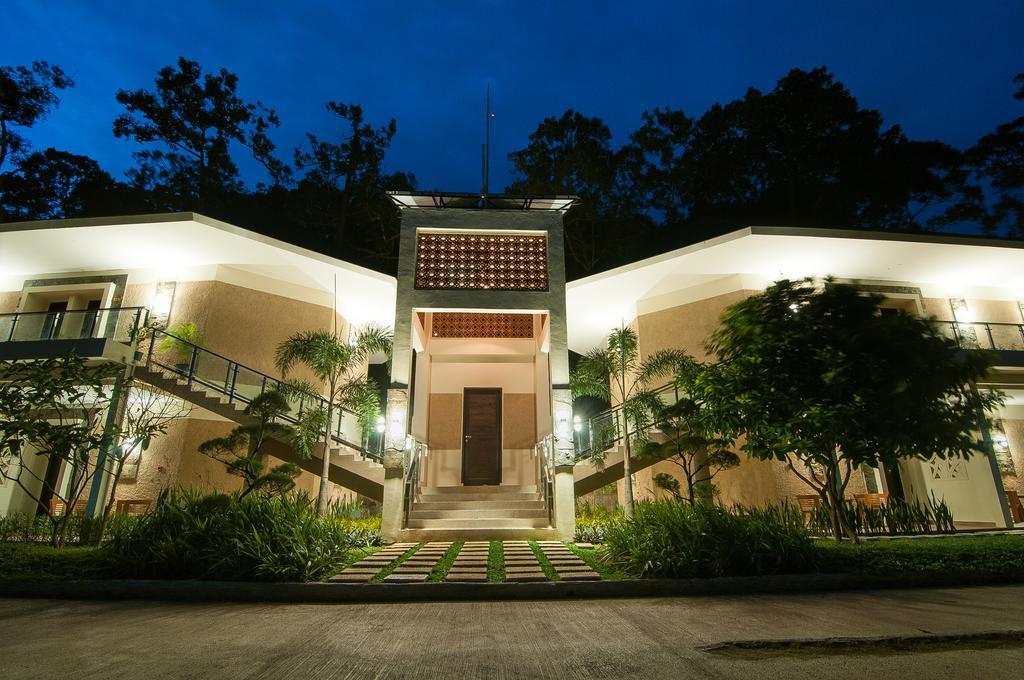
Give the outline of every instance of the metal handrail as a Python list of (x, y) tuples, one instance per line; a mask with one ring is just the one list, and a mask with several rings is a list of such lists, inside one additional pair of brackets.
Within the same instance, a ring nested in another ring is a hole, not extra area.
[(538, 460), (538, 483), (543, 490), (548, 520), (548, 526), (554, 526), (554, 500), (553, 479), (554, 457), (554, 435), (547, 435), (535, 445), (535, 454)]
[[(628, 423), (629, 427), (624, 426), (623, 404), (602, 411), (585, 420), (585, 424), (574, 439), (576, 460), (580, 461), (591, 457), (597, 448), (604, 452), (623, 440), (623, 431), (629, 429), (625, 436), (632, 436), (638, 434), (640, 430), (635, 423)], [(682, 395), (678, 386), (674, 383), (670, 383), (651, 390), (651, 394), (658, 396), (672, 394), (673, 403), (678, 401)]]
[[(964, 322), (952, 320), (932, 320), (930, 323), (956, 342), (957, 346), (962, 349), (982, 349), (1010, 351), (1024, 351), (1024, 324), (996, 322)], [(983, 331), (986, 344), (979, 336), (978, 330)], [(994, 335), (993, 330), (997, 331)]]
[(410, 437), (406, 452), (407, 458), (403, 483), (403, 506), (404, 518), (403, 527), (408, 528), (410, 516), (419, 484), (420, 471), (428, 452), (427, 445)]
[[(184, 378), (189, 385), (197, 384), (226, 396), (229, 404), (236, 402), (249, 404), (256, 395), (248, 396), (238, 389), (238, 375), (240, 371), (251, 373), (260, 381), (258, 395), (262, 395), (269, 389), (277, 389), (286, 384), (281, 380), (242, 364), (161, 329), (152, 328), (149, 347), (144, 361), (147, 367), (158, 366), (162, 369)], [(346, 414), (359, 418), (354, 411), (340, 404), (334, 404), (334, 412), (338, 414), (336, 428), (329, 434), (332, 441), (360, 452), (362, 456), (378, 462), (382, 461), (382, 453), (369, 448), (369, 438), (364, 436), (362, 443), (356, 443), (346, 439), (341, 430), (342, 418)], [(293, 424), (298, 424), (307, 407), (327, 409), (328, 400), (322, 396), (300, 395), (297, 414), (281, 414), (280, 420)], [(172, 340), (189, 350), (188, 361), (172, 364), (162, 359), (157, 344)], [(196, 370), (202, 357), (210, 357), (225, 362), (224, 378), (214, 381), (202, 375)]]
[[(80, 309), (57, 311), (17, 312), (0, 315), (0, 342), (9, 342), (29, 340), (67, 340), (97, 338), (103, 338), (121, 342), (116, 336), (119, 330), (128, 330), (125, 344), (134, 345), (148, 322), (149, 310), (144, 307), (106, 307), (93, 309)], [(60, 337), (60, 333), (66, 319), (76, 317), (86, 318), (91, 317), (91, 327), (87, 333), (79, 332), (78, 337)], [(25, 326), (25, 319), (43, 318), (44, 322), (38, 327), (33, 328), (29, 338), (19, 338), (15, 336), (19, 326)], [(130, 328), (120, 329), (118, 321), (124, 313), (134, 314)]]

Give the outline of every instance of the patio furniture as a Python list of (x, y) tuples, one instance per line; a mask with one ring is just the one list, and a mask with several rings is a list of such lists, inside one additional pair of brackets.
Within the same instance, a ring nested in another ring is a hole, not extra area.
[(887, 493), (866, 493), (864, 494), (855, 494), (855, 499), (858, 505), (858, 507), (862, 505), (872, 509), (879, 509), (888, 502), (889, 496)]
[[(51, 516), (56, 517), (62, 516), (66, 511), (66, 504), (63, 500), (55, 499), (50, 499), (50, 508), (49, 508)], [(84, 513), (88, 502), (87, 500), (79, 500), (74, 503), (70, 513), (75, 514), (79, 514)]]
[(1011, 490), (1005, 490), (1006, 495), (1013, 523), (1024, 523), (1024, 512), (1018, 492)]
[(152, 501), (148, 499), (136, 499), (132, 500), (118, 500), (115, 507), (115, 512), (130, 515), (141, 515), (146, 513), (150, 508)]
[(821, 506), (821, 497), (815, 493), (811, 495), (797, 495), (796, 498), (798, 506), (804, 518), (805, 526), (810, 527), (811, 517)]

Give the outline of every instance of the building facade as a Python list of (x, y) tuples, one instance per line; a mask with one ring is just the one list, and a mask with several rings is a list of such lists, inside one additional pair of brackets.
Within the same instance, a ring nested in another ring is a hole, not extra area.
[[(1021, 520), (1015, 498), (1024, 491), (1024, 254), (1019, 243), (975, 238), (753, 227), (580, 280), (565, 282), (562, 219), (571, 197), (523, 198), (411, 193), (392, 196), (403, 213), (398, 277), (389, 277), (192, 213), (0, 225), (0, 360), (62, 355), (70, 351), (129, 368), (137, 389), (170, 394), (188, 408), (128, 469), (117, 488), (117, 500), (147, 502), (172, 485), (230, 492), (239, 485), (221, 463), (197, 452), (200, 443), (234, 428), (247, 401), (280, 378), (273, 359), (277, 345), (297, 331), (328, 328), (345, 337), (367, 322), (394, 328), (394, 351), (389, 370), (368, 369), (388, 382), (381, 437), (362, 431), (354, 414), (343, 412), (332, 427), (331, 479), (334, 496), (381, 502), (386, 537), (425, 540), (449, 537), (573, 537), (575, 498), (621, 486), (621, 450), (613, 444), (601, 469), (580, 456), (589, 427), (574, 416), (568, 384), (570, 351), (582, 353), (605, 342), (608, 331), (625, 323), (636, 331), (642, 356), (672, 347), (706, 360), (704, 342), (727, 307), (783, 277), (832, 276), (883, 296), (884, 307), (930, 318), (966, 350), (992, 349), (999, 361), (980, 389), (1000, 389), (1008, 396), (990, 438), (995, 452), (963, 461), (906, 460), (893, 470), (857, 470), (847, 492), (945, 499), (961, 527), (1005, 527)], [(746, 460), (715, 478), (721, 503), (771, 504), (810, 493), (782, 464)], [(300, 463), (299, 489), (315, 494), (321, 458), (302, 460), (279, 444), (269, 458)], [(10, 481), (0, 484), (0, 513), (43, 510)], [(641, 496), (658, 496), (654, 474), (675, 472), (671, 463), (659, 463), (636, 470), (635, 487)], [(202, 342), (166, 344), (168, 333), (185, 321), (196, 325)], [(68, 471), (37, 469), (31, 476), (59, 486)], [(99, 483), (90, 495), (93, 510), (106, 490)]]

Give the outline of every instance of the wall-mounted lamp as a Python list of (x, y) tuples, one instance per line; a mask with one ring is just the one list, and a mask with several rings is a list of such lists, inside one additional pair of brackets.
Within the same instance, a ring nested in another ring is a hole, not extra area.
[(378, 416), (376, 420), (376, 424), (375, 428), (377, 433), (382, 433), (386, 430), (385, 422), (385, 418), (382, 414), (382, 416)]
[(151, 305), (151, 322), (155, 325), (161, 327), (166, 327), (169, 320), (176, 288), (176, 283), (175, 281), (157, 283), (154, 296)]
[(571, 406), (563, 402), (556, 402), (555, 407), (555, 428), (557, 437), (567, 440), (571, 438), (572, 432), (572, 413)]
[(573, 419), (573, 430), (576, 432), (580, 432), (582, 429), (582, 422), (580, 416), (574, 414)]

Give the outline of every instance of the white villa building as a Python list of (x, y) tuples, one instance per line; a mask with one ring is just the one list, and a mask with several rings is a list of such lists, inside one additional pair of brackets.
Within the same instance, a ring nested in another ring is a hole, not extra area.
[[(883, 306), (934, 319), (967, 350), (994, 349), (999, 360), (981, 388), (1000, 388), (1008, 396), (991, 436), (994, 454), (953, 461), (904, 460), (895, 470), (858, 470), (848, 493), (886, 493), (910, 499), (943, 498), (963, 528), (1007, 527), (1022, 520), (1018, 498), (1024, 484), (1024, 243), (979, 238), (779, 227), (751, 227), (570, 283), (565, 280), (562, 217), (573, 197), (521, 198), (429, 193), (392, 194), (403, 215), (398, 276), (388, 276), (193, 213), (0, 224), (0, 361), (62, 356), (68, 352), (128, 366), (140, 383), (167, 391), (194, 406), (147, 450), (117, 486), (117, 500), (151, 502), (162, 489), (177, 485), (229, 491), (239, 486), (222, 464), (198, 452), (199, 443), (225, 433), (243, 419), (241, 407), (276, 380), (275, 348), (296, 331), (337, 327), (341, 335), (370, 322), (395, 329), (381, 445), (361, 432), (353, 413), (344, 413), (335, 424), (330, 477), (336, 497), (359, 496), (382, 503), (386, 539), (573, 537), (576, 497), (622, 482), (622, 453), (613, 442), (601, 470), (578, 453), (589, 449), (586, 424), (575, 421), (569, 384), (569, 351), (582, 353), (603, 343), (609, 330), (624, 322), (638, 333), (641, 355), (675, 347), (705, 360), (703, 344), (726, 307), (783, 277), (832, 276), (884, 296)], [(746, 460), (715, 478), (723, 503), (766, 504), (810, 493), (782, 464)], [(169, 327), (191, 321), (204, 337), (186, 356), (170, 357), (160, 347)], [(301, 463), (298, 487), (315, 495), (322, 459), (301, 460), (281, 443), (272, 456)], [(37, 504), (14, 484), (0, 482), (0, 513), (37, 511)], [(658, 495), (652, 475), (675, 469), (664, 461), (635, 471), (638, 495)], [(106, 490), (99, 483), (87, 504), (93, 512)], [(38, 470), (58, 486), (65, 470)]]

